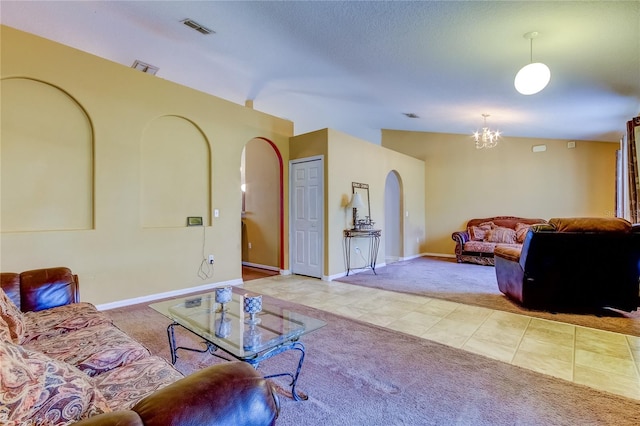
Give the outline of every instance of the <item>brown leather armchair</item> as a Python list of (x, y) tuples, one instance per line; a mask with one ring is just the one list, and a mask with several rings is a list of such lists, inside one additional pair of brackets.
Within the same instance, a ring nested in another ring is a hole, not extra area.
[(274, 425), (279, 412), (279, 400), (273, 392), (269, 383), (252, 367), (247, 363), (236, 361), (211, 366), (188, 376), (164, 388), (141, 400), (130, 410), (115, 411), (91, 417), (74, 424), (81, 426), (186, 426), (249, 425), (261, 426)]
[(549, 220), (549, 224), (535, 225), (528, 232), (521, 250), (507, 247), (497, 247), (495, 251), (495, 271), (500, 291), (513, 300), (526, 308), (559, 312), (580, 312), (602, 314), (611, 313), (604, 308), (614, 308), (626, 311), (638, 310), (639, 301), (640, 259), (640, 226), (618, 218), (555, 218)]

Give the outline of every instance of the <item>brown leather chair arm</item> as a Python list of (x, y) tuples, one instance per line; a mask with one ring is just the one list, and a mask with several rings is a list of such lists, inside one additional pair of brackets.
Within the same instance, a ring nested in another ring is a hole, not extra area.
[(237, 361), (213, 365), (186, 377), (154, 393), (138, 402), (130, 411), (140, 418), (139, 423), (134, 416), (124, 416), (117, 412), (108, 413), (90, 418), (76, 424), (82, 426), (113, 426), (117, 425), (128, 426), (212, 426), (216, 425), (253, 426), (273, 426), (279, 413), (279, 401), (270, 384), (252, 367), (246, 363)]
[(136, 412), (128, 410), (121, 410), (97, 415), (73, 424), (79, 426), (144, 426), (142, 420)]

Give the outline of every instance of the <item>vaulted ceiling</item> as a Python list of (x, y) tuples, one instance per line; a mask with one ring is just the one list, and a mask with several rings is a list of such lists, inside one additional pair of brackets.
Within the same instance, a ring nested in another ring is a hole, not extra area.
[[(424, 1), (420, 2), (310, 1), (95, 1), (0, 1), (0, 23), (68, 45), (130, 67), (136, 59), (159, 67), (158, 76), (240, 104), (252, 99), (256, 110), (293, 120), (296, 134), (330, 127), (379, 144), (381, 129), (469, 134), (482, 126), (482, 113), (490, 114), (487, 124), (508, 136), (606, 141), (617, 142), (623, 133), (625, 122), (640, 112), (640, 1)], [(531, 30), (541, 33), (533, 42), (533, 62), (545, 62), (551, 70), (551, 82), (542, 92), (527, 97), (516, 92), (512, 80), (519, 69), (530, 62), (530, 42), (522, 36)], [(205, 36), (181, 23), (187, 17), (216, 32)], [(405, 113), (416, 114), (418, 118), (408, 118)]]

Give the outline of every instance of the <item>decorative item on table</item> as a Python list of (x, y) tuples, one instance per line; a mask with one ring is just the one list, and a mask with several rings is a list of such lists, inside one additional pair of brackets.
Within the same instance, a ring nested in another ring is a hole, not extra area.
[(232, 324), (231, 319), (226, 317), (226, 311), (221, 311), (220, 318), (217, 318), (214, 323), (215, 329), (215, 336), (217, 337), (224, 338), (228, 337), (231, 333)]
[(217, 312), (225, 312), (225, 304), (231, 301), (232, 297), (232, 288), (229, 286), (225, 287), (215, 289), (215, 301), (221, 305)]
[(256, 323), (249, 322), (248, 326), (243, 336), (243, 347), (245, 350), (249, 350), (253, 351), (257, 349), (260, 345), (262, 336), (260, 329), (256, 328)]
[(260, 318), (256, 318), (256, 314), (262, 311), (262, 295), (253, 295), (245, 294), (243, 304), (245, 312), (249, 314), (250, 318), (246, 321), (250, 324), (256, 324), (260, 322)]
[(359, 230), (369, 230), (373, 229), (373, 224), (374, 226), (375, 222), (371, 220), (369, 216), (365, 216), (365, 219), (358, 219), (357, 222), (356, 229)]

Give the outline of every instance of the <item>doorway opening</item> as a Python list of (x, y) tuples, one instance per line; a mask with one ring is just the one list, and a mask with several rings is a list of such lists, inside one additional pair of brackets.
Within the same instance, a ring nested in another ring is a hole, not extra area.
[(283, 223), (283, 170), (281, 154), (275, 144), (267, 139), (259, 137), (250, 140), (244, 147), (241, 158), (241, 235), (242, 269), (243, 280), (246, 278), (253, 279), (279, 274), (284, 266), (283, 240), (284, 236)]

